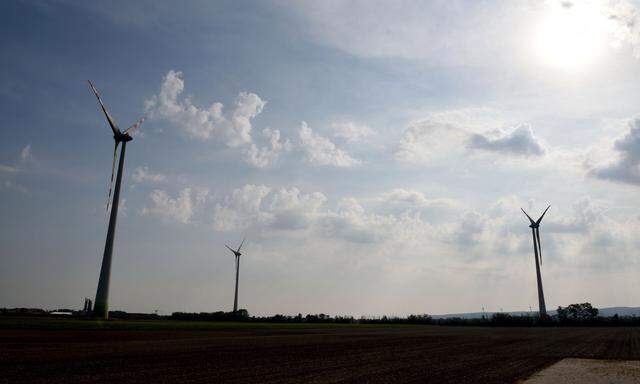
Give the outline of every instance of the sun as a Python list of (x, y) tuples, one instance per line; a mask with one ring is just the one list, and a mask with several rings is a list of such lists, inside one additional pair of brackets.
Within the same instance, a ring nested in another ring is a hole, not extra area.
[(543, 63), (556, 68), (575, 71), (591, 66), (601, 53), (604, 42), (604, 22), (603, 17), (594, 6), (586, 4), (566, 6), (558, 4), (551, 9), (549, 14), (539, 23), (534, 42), (535, 50)]

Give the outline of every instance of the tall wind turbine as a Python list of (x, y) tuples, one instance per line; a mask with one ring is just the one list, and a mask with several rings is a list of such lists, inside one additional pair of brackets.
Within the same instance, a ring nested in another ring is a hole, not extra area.
[(95, 95), (108, 122), (113, 132), (114, 144), (114, 151), (112, 165), (112, 171), (110, 180), (107, 204), (107, 211), (109, 208), (109, 202), (113, 185), (115, 165), (117, 154), (118, 145), (122, 143), (119, 159), (115, 187), (113, 191), (113, 200), (111, 207), (108, 229), (96, 295), (93, 311), (93, 316), (108, 319), (108, 300), (113, 246), (119, 201), (120, 189), (124, 163), (126, 143), (132, 140), (131, 133), (141, 125), (145, 117), (140, 118), (137, 122), (123, 132), (119, 128), (107, 110), (102, 100), (98, 91), (89, 80), (88, 82), (90, 87)]
[(524, 214), (526, 215), (530, 222), (529, 226), (532, 230), (532, 235), (533, 239), (535, 262), (536, 268), (537, 284), (539, 304), (539, 313), (540, 317), (546, 317), (546, 307), (544, 297), (541, 275), (540, 268), (542, 264), (542, 254), (540, 240), (539, 227), (542, 220), (544, 216), (550, 207), (550, 204), (536, 222), (521, 208)]
[(225, 244), (226, 247), (233, 253), (235, 257), (236, 267), (235, 292), (234, 298), (234, 302), (233, 313), (237, 312), (238, 300), (238, 292), (239, 274), (239, 270), (240, 256), (242, 255), (240, 251), (245, 240), (244, 238), (237, 250), (235, 250), (227, 245)]

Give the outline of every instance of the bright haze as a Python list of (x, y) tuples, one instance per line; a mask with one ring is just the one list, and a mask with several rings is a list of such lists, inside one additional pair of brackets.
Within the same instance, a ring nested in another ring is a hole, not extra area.
[(110, 308), (136, 312), (211, 311), (232, 309), (235, 276), (234, 259), (223, 244), (239, 244), (244, 236), (239, 303), (253, 314), (309, 313), (366, 315), (524, 310), (538, 307), (531, 233), (520, 207), (537, 218), (550, 203), (542, 234), (544, 261), (542, 272), (548, 309), (586, 300), (599, 307), (640, 305), (640, 4), (633, 1), (526, 1), (405, 1), (239, 2), (235, 1), (145, 2), (6, 1), (0, 4), (0, 113), (2, 117), (0, 148), (0, 307), (80, 308), (83, 298), (95, 295), (108, 218), (105, 209), (113, 148), (110, 130), (85, 80), (94, 82), (115, 120), (124, 128), (144, 113), (148, 117), (128, 149), (112, 269)]

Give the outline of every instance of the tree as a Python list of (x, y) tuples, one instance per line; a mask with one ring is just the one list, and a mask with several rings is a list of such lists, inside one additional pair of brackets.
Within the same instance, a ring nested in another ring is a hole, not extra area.
[(593, 307), (590, 303), (586, 302), (587, 303), (572, 304), (566, 307), (567, 308), (558, 307), (558, 318), (560, 322), (591, 322), (596, 320), (599, 312), (598, 309)]
[(561, 322), (566, 322), (568, 317), (568, 311), (567, 309), (560, 306), (558, 306), (557, 312), (558, 320)]

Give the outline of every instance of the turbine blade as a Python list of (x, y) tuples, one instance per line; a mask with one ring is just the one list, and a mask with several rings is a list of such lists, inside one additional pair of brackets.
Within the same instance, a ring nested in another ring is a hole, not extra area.
[(538, 220), (537, 221), (537, 222), (535, 223), (540, 224), (544, 216), (550, 207), (550, 204), (545, 210)]
[(237, 251), (238, 252), (240, 252), (240, 250), (242, 247), (244, 243), (245, 239), (244, 237)]
[(115, 141), (113, 157), (112, 164), (112, 169), (109, 186), (108, 193), (108, 197), (106, 207), (106, 211), (108, 212), (111, 199), (111, 196), (114, 178), (115, 165), (117, 154), (117, 150), (119, 143), (118, 141)]
[(535, 223), (531, 217), (524, 211), (525, 210), (521, 208), (522, 211), (527, 217), (531, 223), (532, 224), (534, 224)]
[(225, 245), (230, 251), (234, 253), (235, 256), (235, 250), (234, 250), (226, 244)]
[(120, 134), (120, 131), (116, 123), (107, 110), (100, 96), (98, 91), (91, 82), (92, 81), (87, 80), (92, 90), (97, 98), (102, 109), (106, 117), (113, 132), (116, 136)]
[(124, 131), (124, 134), (130, 134), (135, 130), (144, 122), (145, 118), (145, 116), (142, 116), (139, 120), (135, 121), (137, 122), (135, 123)]
[(540, 266), (542, 266), (542, 255), (541, 244), (540, 239), (539, 228), (536, 228), (536, 236), (537, 240), (538, 252), (540, 260)]

